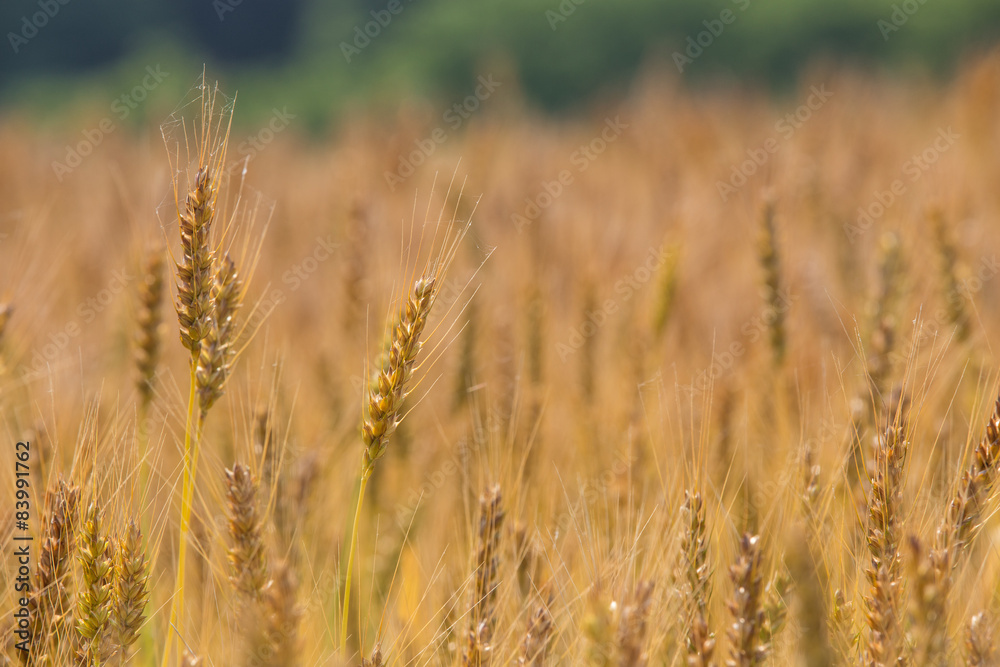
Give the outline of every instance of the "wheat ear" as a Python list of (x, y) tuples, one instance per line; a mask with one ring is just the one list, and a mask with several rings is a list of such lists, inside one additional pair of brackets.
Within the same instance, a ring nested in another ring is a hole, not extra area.
[(648, 656), (645, 651), (644, 647), (647, 630), (649, 612), (651, 605), (654, 586), (652, 581), (643, 581), (638, 584), (632, 600), (622, 608), (619, 619), (616, 640), (619, 667), (645, 667), (648, 662)]
[(436, 277), (426, 276), (415, 281), (392, 329), (390, 346), (382, 367), (377, 371), (369, 389), (367, 405), (361, 430), (363, 449), (360, 482), (346, 569), (341, 625), (341, 650), (346, 653), (349, 608), (353, 567), (365, 491), (376, 462), (384, 455), (390, 437), (398, 426), (402, 404), (406, 395), (415, 360), (422, 346), (421, 337), (434, 301)]
[(71, 571), (71, 555), (74, 551), (75, 533), (77, 528), (79, 489), (68, 484), (61, 477), (55, 488), (46, 493), (46, 511), (41, 535), (39, 557), (35, 575), (35, 585), (29, 597), (29, 611), (33, 639), (28, 656), (28, 665), (45, 664), (52, 657), (46, 657), (51, 642), (64, 640), (64, 630), (71, 617), (71, 604), (67, 581)]
[(971, 667), (990, 667), (995, 665), (995, 649), (993, 639), (993, 633), (986, 612), (980, 612), (971, 618), (966, 629), (965, 642), (967, 653), (967, 664)]
[(729, 574), (734, 587), (733, 594), (727, 605), (733, 620), (728, 632), (730, 647), (730, 656), (725, 663), (730, 667), (751, 667), (762, 663), (767, 653), (759, 644), (759, 636), (765, 620), (765, 615), (762, 606), (762, 557), (759, 536), (747, 533), (742, 536), (739, 543), (739, 554), (737, 560), (730, 568)]
[(521, 643), (520, 653), (517, 664), (521, 667), (544, 667), (554, 628), (554, 622), (547, 604), (539, 604), (528, 620), (526, 631)]
[(264, 589), (264, 598), (266, 619), (265, 636), (267, 644), (266, 654), (270, 658), (267, 664), (271, 667), (293, 667), (298, 664), (298, 626), (301, 613), (296, 596), (297, 583), (290, 566), (285, 562), (281, 562), (274, 569), (273, 577)]
[(102, 513), (95, 502), (90, 502), (78, 541), (78, 559), (81, 564), (83, 575), (82, 590), (78, 593), (77, 612), (77, 630), (83, 641), (80, 650), (80, 657), (85, 660), (87, 665), (99, 665), (109, 658), (108, 633), (112, 609), (112, 562), (109, 542), (101, 528)]
[[(187, 541), (193, 502), (201, 418), (195, 428), (195, 410), (198, 394), (197, 370), (202, 340), (207, 336), (211, 328), (211, 319), (214, 254), (209, 239), (215, 212), (215, 205), (218, 189), (214, 168), (203, 161), (183, 207), (178, 208), (179, 225), (181, 240), (181, 259), (176, 263), (177, 283), (177, 298), (175, 305), (178, 318), (181, 343), (190, 353), (189, 394), (183, 458), (181, 513), (178, 546), (177, 572), (174, 597), (172, 601), (169, 625), (183, 635)], [(168, 639), (161, 664), (166, 667), (170, 664), (172, 642)], [(209, 98), (202, 98), (207, 110), (211, 109)]]
[(235, 316), (242, 303), (243, 293), (243, 286), (234, 262), (227, 254), (222, 260), (215, 275), (211, 295), (212, 308), (209, 328), (201, 342), (196, 374), (200, 416), (198, 421), (203, 421), (206, 414), (222, 394), (235, 356), (236, 348), (236, 331)]
[(773, 315), (770, 319), (769, 332), (774, 364), (779, 366), (785, 358), (786, 340), (784, 322), (784, 306), (781, 295), (781, 273), (777, 242), (777, 234), (775, 222), (775, 207), (773, 201), (766, 201), (762, 208), (760, 233), (758, 243), (758, 256), (764, 275), (762, 291), (764, 300)]
[(162, 249), (155, 247), (147, 252), (143, 265), (141, 281), (139, 285), (139, 299), (137, 317), (137, 325), (134, 336), (134, 359), (138, 375), (137, 386), (141, 400), (141, 409), (144, 417), (153, 398), (154, 384), (158, 366), (161, 343), (160, 331), (162, 322), (161, 311), (165, 285), (164, 276), (165, 263)]
[(688, 623), (687, 640), (687, 664), (696, 667), (706, 667), (710, 665), (716, 642), (714, 634), (709, 629), (707, 613), (711, 570), (708, 561), (707, 535), (704, 505), (700, 494), (686, 492), (681, 509), (682, 532), (681, 537), (680, 578), (684, 581)]
[(142, 534), (138, 524), (131, 519), (123, 537), (119, 542), (115, 561), (112, 622), (117, 634), (116, 638), (122, 664), (127, 662), (129, 649), (136, 640), (144, 619), (144, 612), (149, 596), (148, 586), (149, 568), (142, 545)]
[(900, 592), (901, 580), (899, 555), (901, 514), (901, 492), (908, 446), (901, 428), (890, 427), (878, 441), (875, 452), (875, 467), (869, 504), (869, 524), (867, 532), (867, 544), (871, 557), (871, 565), (866, 571), (870, 586), (870, 593), (865, 599), (867, 607), (866, 619), (870, 630), (866, 654), (867, 662), (873, 665), (888, 665), (898, 657), (900, 637)]
[(958, 489), (949, 506), (947, 514), (938, 529), (936, 536), (937, 547), (955, 553), (964, 549), (980, 526), (987, 508), (993, 497), (997, 480), (1000, 475), (1000, 397), (994, 404), (994, 410), (987, 423), (985, 434), (974, 451), (972, 464), (963, 475)]
[(940, 275), (947, 304), (946, 309), (948, 320), (955, 328), (955, 337), (958, 342), (963, 342), (969, 338), (971, 318), (966, 303), (967, 297), (959, 280), (957, 271), (958, 263), (958, 252), (948, 232), (943, 212), (939, 209), (932, 209), (930, 215), (936, 244), (940, 260)]
[(434, 277), (424, 277), (416, 280), (398, 320), (393, 329), (390, 349), (384, 365), (377, 373), (369, 393), (367, 414), (362, 429), (362, 439), (364, 445), (362, 475), (364, 479), (369, 478), (374, 469), (375, 462), (384, 454), (390, 437), (398, 425), (400, 408), (407, 392), (407, 387), (417, 355), (421, 348), (421, 338), (433, 301), (435, 282)]
[(256, 480), (248, 468), (240, 463), (236, 463), (231, 470), (226, 471), (228, 517), (231, 546), (229, 550), (230, 578), (235, 590), (249, 600), (258, 601), (262, 598), (264, 589), (268, 581), (267, 556), (262, 534), (262, 525), (257, 506), (257, 485)]
[(505, 515), (500, 487), (495, 485), (479, 498), (480, 512), (473, 595), (466, 646), (462, 661), (463, 667), (484, 667), (492, 663), (494, 647), (492, 643), (496, 620), (495, 602), (497, 594), (501, 529)]
[(210, 246), (209, 239), (215, 213), (215, 204), (218, 190), (214, 170), (209, 165), (202, 165), (196, 174), (193, 187), (187, 196), (183, 208), (178, 212), (181, 243), (181, 259), (176, 263), (177, 281), (177, 299), (175, 306), (179, 322), (181, 343), (195, 359), (200, 351), (200, 344), (209, 331), (212, 305), (211, 294), (213, 283), (214, 252)]

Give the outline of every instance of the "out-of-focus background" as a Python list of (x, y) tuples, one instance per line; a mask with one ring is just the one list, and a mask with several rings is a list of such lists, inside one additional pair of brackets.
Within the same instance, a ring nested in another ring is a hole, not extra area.
[[(96, 601), (107, 597), (97, 516), (115, 548), (115, 654), (140, 667), (171, 665), (184, 646), (206, 665), (371, 666), (548, 665), (897, 665), (988, 665), (1000, 631), (1000, 411), (997, 407), (1000, 317), (1000, 0), (285, 0), (2, 0), (0, 15), (0, 440), (0, 544), (15, 534), (14, 442), (31, 441), (32, 510), (61, 497), (65, 521), (30, 515), (33, 544), (62, 553), (65, 577), (40, 553), (33, 579), (73, 606), (46, 602), (34, 619), (37, 664), (106, 664)], [(15, 591), (24, 566), (10, 556), (0, 578), (0, 663), (14, 664)], [(123, 587), (136, 592), (142, 544), (149, 562), (147, 617), (134, 646), (119, 625)], [(65, 540), (77, 494), (90, 538)], [(189, 327), (194, 309), (208, 332), (194, 351)], [(361, 433), (372, 433), (392, 434), (382, 451)]]
[[(73, 117), (81, 105), (104, 106), (140, 81), (147, 65), (159, 66), (170, 75), (155, 98), (174, 99), (193, 83), (203, 64), (241, 98), (240, 120), (251, 124), (270, 115), (276, 102), (295, 110), (301, 128), (325, 128), (353, 103), (386, 104), (416, 94), (445, 99), (465, 94), (484, 68), (515, 76), (529, 102), (547, 110), (567, 111), (596, 96), (621, 92), (636, 72), (656, 62), (676, 70), (677, 53), (684, 55), (683, 78), (694, 86), (721, 79), (764, 83), (780, 91), (794, 83), (800, 68), (816, 60), (855, 63), (945, 76), (960, 59), (1000, 34), (1000, 4), (992, 0), (707, 0), (481, 0), (473, 3), (459, 0), (287, 0), (278, 3), (259, 0), (11, 0), (0, 5), (0, 23), (5, 37), (0, 60), (0, 99), (5, 110), (27, 109), (33, 117), (44, 120)], [(143, 104), (129, 116), (133, 124), (163, 109)]]

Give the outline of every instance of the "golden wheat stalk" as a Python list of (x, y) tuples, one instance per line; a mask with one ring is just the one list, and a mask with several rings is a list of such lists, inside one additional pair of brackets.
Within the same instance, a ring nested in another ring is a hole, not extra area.
[(989, 504), (993, 498), (997, 480), (1000, 475), (1000, 397), (994, 404), (993, 412), (987, 423), (985, 434), (978, 444), (973, 454), (973, 460), (969, 468), (963, 475), (958, 489), (948, 508), (947, 514), (940, 524), (935, 537), (937, 549), (957, 553), (964, 549), (980, 527)]
[(892, 367), (892, 358), (895, 346), (896, 324), (894, 313), (902, 261), (899, 241), (894, 234), (888, 233), (880, 239), (879, 252), (879, 283), (877, 293), (870, 304), (871, 316), (869, 340), (871, 351), (868, 362), (868, 376), (872, 392), (879, 401), (885, 401), (888, 397), (888, 382), (891, 377)]
[(871, 592), (865, 599), (867, 607), (866, 619), (870, 630), (866, 650), (866, 660), (873, 665), (888, 665), (899, 656), (901, 636), (900, 609), (900, 590), (901, 580), (899, 551), (901, 535), (901, 494), (908, 444), (900, 426), (890, 426), (878, 441), (875, 452), (875, 466), (869, 503), (869, 523), (867, 533), (867, 544), (871, 557), (871, 565), (866, 570)]
[(958, 278), (958, 252), (948, 231), (943, 211), (936, 208), (929, 213), (940, 261), (940, 275), (946, 303), (946, 311), (948, 320), (955, 328), (955, 337), (958, 342), (964, 342), (969, 338), (971, 318), (967, 303), (967, 297)]
[(230, 579), (236, 591), (250, 600), (259, 601), (262, 597), (268, 581), (268, 569), (267, 556), (262, 533), (262, 524), (258, 508), (256, 479), (245, 465), (236, 462), (231, 470), (226, 470), (227, 496), (227, 503), (229, 518), (229, 530), (231, 545), (229, 551)]
[(175, 263), (177, 278), (177, 298), (175, 305), (178, 318), (182, 345), (196, 358), (200, 351), (200, 342), (209, 334), (212, 305), (211, 294), (213, 283), (214, 252), (210, 245), (210, 233), (213, 225), (218, 187), (213, 167), (207, 163), (199, 167), (195, 177), (193, 187), (186, 198), (183, 208), (178, 211), (181, 246), (181, 259)]
[(114, 578), (112, 623), (117, 635), (116, 639), (122, 663), (127, 662), (129, 649), (138, 637), (138, 633), (145, 619), (144, 614), (149, 595), (148, 585), (149, 573), (149, 564), (146, 559), (142, 544), (142, 534), (138, 525), (134, 520), (130, 520), (125, 532), (124, 538), (120, 540), (116, 552)]
[(782, 301), (781, 290), (782, 286), (781, 271), (777, 242), (777, 233), (775, 221), (775, 206), (773, 201), (767, 200), (762, 207), (760, 216), (761, 224), (758, 242), (758, 256), (764, 275), (762, 291), (765, 303), (770, 310), (769, 325), (770, 342), (774, 364), (778, 366), (783, 362), (786, 349), (786, 338), (784, 322), (785, 306)]
[(109, 630), (112, 608), (112, 562), (109, 542), (102, 530), (101, 524), (102, 514), (95, 502), (91, 502), (86, 513), (78, 543), (78, 556), (83, 572), (82, 590), (78, 593), (77, 612), (77, 630), (83, 641), (80, 650), (80, 657), (88, 665), (100, 665), (110, 657)]
[(618, 658), (617, 663), (620, 667), (645, 667), (648, 662), (648, 655), (645, 650), (648, 620), (654, 586), (652, 581), (642, 581), (637, 586), (631, 601), (621, 609), (616, 636), (616, 642)]
[(698, 667), (706, 667), (710, 665), (716, 642), (714, 633), (710, 631), (708, 620), (708, 605), (711, 570), (708, 562), (707, 531), (704, 505), (700, 494), (685, 491), (685, 497), (681, 507), (681, 519), (682, 529), (680, 538), (681, 552), (678, 578), (683, 579), (687, 622), (687, 664)]
[(787, 571), (780, 569), (775, 573), (765, 589), (763, 609), (765, 622), (761, 628), (759, 640), (759, 650), (766, 659), (771, 654), (775, 638), (784, 627), (788, 612), (787, 599), (792, 587), (792, 581)]
[(734, 588), (732, 596), (727, 605), (733, 620), (728, 632), (730, 656), (725, 663), (730, 667), (751, 667), (761, 664), (766, 656), (766, 650), (759, 644), (760, 634), (765, 622), (765, 615), (762, 605), (763, 599), (762, 556), (759, 536), (746, 533), (740, 538), (738, 559), (730, 568), (729, 574)]
[(175, 262), (177, 298), (175, 302), (181, 343), (189, 351), (189, 392), (183, 455), (181, 513), (178, 544), (177, 575), (169, 622), (172, 633), (166, 644), (161, 665), (170, 666), (173, 634), (184, 637), (186, 556), (191, 522), (201, 426), (204, 419), (204, 411), (200, 412), (196, 421), (195, 413), (199, 398), (197, 374), (202, 342), (212, 331), (213, 289), (215, 282), (215, 250), (210, 242), (229, 134), (228, 126), (223, 133), (223, 120), (215, 117), (215, 91), (208, 86), (203, 77), (202, 84), (200, 131), (196, 135), (198, 168), (191, 187), (182, 204), (178, 193), (176, 199), (181, 245), (180, 259)]
[(297, 585), (295, 576), (287, 562), (283, 561), (275, 567), (273, 577), (264, 589), (264, 599), (266, 614), (265, 636), (267, 644), (266, 653), (269, 658), (268, 666), (273, 667), (293, 667), (300, 664), (298, 649), (298, 627), (301, 614), (296, 595)]
[(493, 637), (496, 622), (496, 599), (497, 595), (501, 530), (505, 515), (500, 486), (495, 484), (480, 499), (480, 513), (473, 593), (465, 651), (462, 660), (463, 667), (484, 667), (493, 661)]
[(520, 653), (517, 664), (521, 667), (544, 667), (549, 646), (551, 642), (554, 628), (554, 620), (548, 609), (548, 605), (543, 603), (538, 606), (529, 618), (525, 634), (521, 642)]
[(967, 664), (971, 667), (991, 667), (995, 665), (995, 648), (993, 638), (993, 630), (990, 625), (990, 620), (986, 612), (980, 612), (971, 618), (966, 629), (965, 642), (967, 654)]
[(383, 660), (380, 643), (375, 645), (369, 658), (362, 658), (362, 667), (383, 667)]
[(918, 665), (942, 665), (946, 649), (946, 591), (938, 575), (939, 569), (936, 565), (934, 552), (928, 553), (919, 539), (911, 536), (907, 541), (910, 554), (908, 561), (910, 600), (910, 616), (912, 652), (912, 663)]
[(53, 659), (48, 653), (54, 642), (61, 643), (68, 639), (64, 636), (65, 628), (72, 623), (68, 577), (71, 571), (71, 557), (74, 549), (78, 518), (79, 489), (66, 483), (61, 477), (55, 488), (46, 493), (46, 507), (40, 541), (39, 559), (35, 573), (35, 584), (29, 598), (29, 612), (33, 640), (28, 655), (28, 665), (45, 664)]
[(393, 330), (391, 343), (385, 364), (377, 373), (369, 392), (367, 415), (362, 427), (362, 439), (364, 445), (362, 471), (363, 480), (369, 478), (373, 472), (375, 463), (385, 452), (390, 437), (398, 426), (400, 409), (407, 392), (407, 387), (417, 355), (422, 347), (421, 338), (433, 302), (435, 281), (432, 276), (417, 279)]
[(586, 640), (585, 649), (585, 664), (589, 667), (609, 667), (612, 663), (615, 647), (613, 631), (613, 619), (608, 605), (603, 601), (603, 585), (599, 579), (591, 587), (587, 596), (586, 611), (581, 620), (582, 632)]
[(222, 260), (214, 277), (211, 300), (212, 306), (209, 330), (201, 341), (196, 373), (199, 403), (199, 421), (203, 421), (208, 411), (222, 395), (236, 351), (236, 330), (235, 317), (242, 303), (243, 295), (243, 286), (234, 262), (227, 254)]
[(365, 490), (376, 463), (384, 455), (390, 437), (398, 426), (402, 404), (406, 395), (415, 360), (422, 346), (421, 337), (434, 301), (436, 279), (431, 275), (416, 280), (392, 330), (390, 347), (384, 363), (376, 373), (369, 391), (366, 411), (361, 429), (363, 449), (359, 490), (348, 556), (341, 625), (341, 646), (346, 653), (349, 606), (354, 557)]
[(161, 248), (155, 247), (147, 252), (143, 265), (141, 281), (139, 287), (139, 299), (134, 344), (134, 358), (138, 376), (137, 385), (141, 400), (140, 405), (143, 417), (153, 399), (160, 350), (161, 306), (165, 290), (164, 271), (164, 255)]

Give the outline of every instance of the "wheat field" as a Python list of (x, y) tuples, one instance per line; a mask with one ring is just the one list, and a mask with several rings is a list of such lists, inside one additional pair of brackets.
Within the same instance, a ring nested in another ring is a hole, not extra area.
[(1000, 54), (971, 57), (947, 83), (814, 66), (783, 96), (735, 87), (693, 89), (653, 67), (626, 94), (557, 120), (530, 109), (510, 82), (455, 132), (417, 103), (385, 115), (356, 112), (320, 141), (292, 125), (250, 153), (234, 90), (198, 83), (159, 124), (109, 135), (66, 174), (53, 169), (70, 137), (10, 115), (0, 125), (0, 297), (0, 413), (7, 452), (1, 512), (4, 665), (678, 665), (994, 665), (1000, 611), (1000, 557), (995, 546), (1000, 447), (1000, 378), (994, 332), (1000, 329), (1000, 197)]

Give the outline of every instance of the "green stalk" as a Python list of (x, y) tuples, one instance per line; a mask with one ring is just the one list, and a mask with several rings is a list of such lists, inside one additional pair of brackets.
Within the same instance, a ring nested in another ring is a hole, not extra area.
[(348, 624), (351, 584), (352, 580), (354, 557), (357, 545), (362, 506), (368, 479), (363, 469), (362, 472), (355, 514), (353, 525), (345, 579), (344, 599), (343, 603), (341, 625), (341, 650), (343, 657), (347, 659), (347, 644)]
[(169, 667), (174, 634), (182, 636), (182, 622), (184, 606), (184, 598), (187, 538), (190, 530), (190, 521), (194, 479), (194, 465), (197, 460), (197, 440), (200, 435), (200, 418), (198, 432), (193, 438), (192, 427), (196, 398), (196, 380), (197, 357), (193, 357), (190, 368), (190, 390), (185, 433), (181, 515), (178, 550), (178, 569), (173, 600), (171, 605), (170, 624), (168, 631), (162, 667)]

